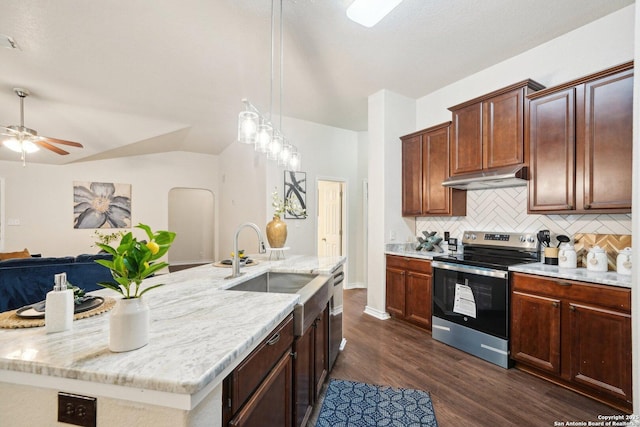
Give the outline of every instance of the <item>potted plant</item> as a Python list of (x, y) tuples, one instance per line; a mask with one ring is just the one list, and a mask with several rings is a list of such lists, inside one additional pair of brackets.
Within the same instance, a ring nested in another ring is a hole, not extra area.
[(118, 300), (110, 316), (110, 331), (109, 348), (116, 352), (127, 351), (139, 348), (148, 343), (149, 308), (141, 297), (147, 292), (164, 284), (158, 284), (142, 288), (142, 281), (169, 265), (165, 262), (154, 262), (167, 253), (175, 237), (175, 233), (167, 231), (159, 231), (153, 232), (150, 227), (144, 224), (139, 224), (135, 227), (144, 230), (149, 240), (140, 241), (130, 232), (123, 235), (117, 247), (97, 242), (97, 246), (113, 256), (111, 260), (101, 259), (94, 261), (108, 268), (111, 272), (114, 282), (99, 282), (98, 285), (114, 290), (122, 295), (122, 299)]
[(280, 216), (286, 212), (302, 218), (306, 217), (306, 211), (300, 204), (293, 194), (284, 199), (281, 198), (276, 189), (272, 194), (272, 206), (274, 209), (273, 219), (266, 226), (267, 239), (271, 248), (282, 248), (286, 242), (287, 234), (287, 226), (285, 222), (281, 220)]

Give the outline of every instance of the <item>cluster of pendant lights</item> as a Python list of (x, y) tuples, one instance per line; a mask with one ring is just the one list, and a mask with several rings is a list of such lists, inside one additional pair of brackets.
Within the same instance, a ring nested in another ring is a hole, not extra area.
[(269, 120), (262, 116), (257, 108), (250, 103), (246, 98), (242, 100), (245, 107), (244, 111), (240, 112), (238, 122), (238, 141), (241, 143), (254, 145), (255, 151), (266, 154), (267, 158), (277, 162), (278, 166), (284, 167), (286, 170), (299, 171), (300, 167), (301, 156), (296, 147), (288, 141), (279, 129), (273, 127)]
[[(282, 125), (283, 50), (283, 38), (282, 0), (280, 0), (280, 129), (274, 128), (270, 120), (271, 112), (268, 119), (263, 116), (257, 108), (246, 99), (242, 99), (244, 110), (240, 112), (238, 120), (238, 142), (246, 144), (253, 144), (256, 152), (265, 153), (268, 159), (276, 161), (279, 166), (291, 171), (300, 171), (301, 157), (295, 146), (290, 143), (281, 131)], [(271, 85), (270, 89), (271, 107), (273, 106), (273, 81), (274, 43), (274, 25), (275, 17), (274, 0), (271, 0)]]

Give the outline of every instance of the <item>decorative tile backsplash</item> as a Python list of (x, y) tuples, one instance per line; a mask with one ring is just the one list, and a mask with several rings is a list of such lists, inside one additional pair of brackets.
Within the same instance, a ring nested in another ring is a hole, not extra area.
[(573, 239), (574, 235), (582, 233), (600, 234), (631, 235), (631, 214), (579, 215), (543, 215), (527, 214), (527, 187), (509, 188), (467, 191), (467, 215), (463, 217), (420, 217), (416, 219), (416, 235), (422, 235), (422, 231), (435, 231), (442, 236), (445, 231), (449, 231), (452, 237), (461, 238), (464, 230), (489, 231), (526, 232), (536, 232), (542, 229), (547, 229), (551, 231), (552, 238), (559, 234), (564, 234)]

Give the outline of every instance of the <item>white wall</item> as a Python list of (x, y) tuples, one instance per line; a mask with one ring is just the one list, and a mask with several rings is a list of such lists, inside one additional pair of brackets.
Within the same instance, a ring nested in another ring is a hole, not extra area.
[(0, 161), (0, 177), (5, 178), (5, 220), (19, 220), (20, 226), (6, 226), (5, 251), (21, 250), (26, 247), (32, 253), (40, 253), (44, 256), (64, 256), (85, 253), (95, 253), (93, 229), (73, 229), (73, 181), (115, 182), (132, 184), (132, 226), (141, 222), (149, 225), (154, 229), (166, 229), (168, 225), (168, 193), (172, 187), (204, 188), (218, 194), (216, 156), (177, 152), (62, 165), (46, 165), (28, 162), (25, 168), (20, 162)]
[[(638, 292), (638, 285), (640, 278), (640, 269), (634, 268), (632, 271), (632, 283), (636, 285), (632, 292), (632, 353), (633, 357), (632, 374), (632, 388), (634, 396), (633, 414), (640, 415), (640, 399), (638, 396), (640, 392), (640, 327), (637, 326), (640, 318), (640, 292)], [(640, 185), (640, 150), (638, 149), (640, 138), (640, 105), (640, 83), (636, 77), (634, 84), (634, 118), (633, 139), (634, 143), (633, 158), (633, 184), (637, 189)], [(640, 8), (636, 8), (635, 13), (635, 50), (634, 54), (635, 60), (635, 64), (640, 64)], [(633, 239), (637, 242), (638, 233), (640, 232), (640, 216), (636, 214), (631, 218)], [(634, 190), (633, 194), (632, 205), (636, 211), (640, 205), (640, 192)], [(632, 260), (632, 264), (637, 266), (640, 265), (640, 252), (636, 249), (633, 253)]]

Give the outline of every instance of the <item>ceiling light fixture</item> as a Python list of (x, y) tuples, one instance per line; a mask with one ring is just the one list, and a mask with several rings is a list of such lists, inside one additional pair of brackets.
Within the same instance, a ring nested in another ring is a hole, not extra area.
[(280, 42), (279, 40), (280, 74), (280, 100), (279, 104), (280, 120), (279, 129), (274, 127), (271, 122), (271, 113), (273, 109), (274, 53), (274, 44), (275, 0), (271, 0), (271, 54), (270, 77), (270, 108), (268, 117), (263, 116), (257, 108), (246, 99), (242, 99), (244, 110), (240, 112), (238, 119), (238, 142), (246, 144), (253, 144), (257, 152), (265, 153), (268, 159), (276, 161), (278, 165), (292, 171), (299, 171), (301, 159), (296, 147), (289, 143), (282, 132), (283, 78), (283, 59), (284, 55), (283, 44), (283, 31), (282, 0), (280, 0), (279, 20)]
[(349, 19), (364, 26), (369, 28), (374, 26), (404, 0), (355, 0), (347, 9), (346, 13)]

